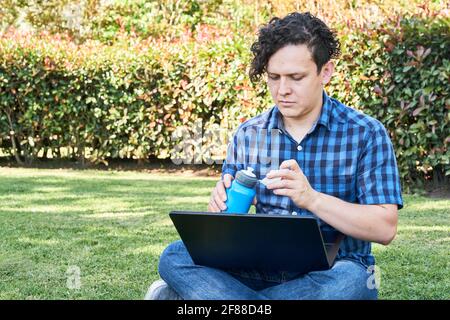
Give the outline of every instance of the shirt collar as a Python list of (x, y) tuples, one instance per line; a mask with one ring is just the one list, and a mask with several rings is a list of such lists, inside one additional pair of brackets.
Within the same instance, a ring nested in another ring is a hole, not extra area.
[[(324, 126), (330, 131), (330, 121), (332, 109), (332, 102), (328, 95), (323, 90), (323, 102), (320, 116), (314, 123), (308, 134), (314, 131), (317, 125), (320, 124)], [(272, 115), (269, 119), (268, 129), (276, 129), (285, 130), (284, 125), (282, 120), (282, 116), (277, 106), (275, 106), (272, 111)]]

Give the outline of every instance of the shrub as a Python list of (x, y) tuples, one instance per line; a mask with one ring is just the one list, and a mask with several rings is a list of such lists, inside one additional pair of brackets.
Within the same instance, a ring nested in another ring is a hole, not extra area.
[[(14, 156), (19, 163), (29, 163), (40, 156), (65, 157), (107, 163), (108, 158), (128, 158), (144, 160), (152, 156), (168, 158), (177, 145), (176, 134), (179, 127), (197, 128), (201, 120), (200, 130), (204, 132), (219, 127), (226, 129), (221, 141), (199, 140), (190, 131), (192, 145), (187, 152), (192, 156), (192, 147), (204, 143), (202, 152), (207, 153), (213, 150), (219, 159), (225, 155), (227, 137), (242, 121), (259, 113), (271, 105), (271, 101), (264, 84), (251, 85), (247, 76), (252, 38), (248, 29), (233, 34), (231, 25), (221, 28), (204, 22), (212, 17), (202, 12), (194, 27), (182, 24), (175, 36), (143, 38), (117, 34), (111, 45), (95, 39), (77, 43), (71, 36), (50, 33), (28, 34), (11, 31), (0, 36), (0, 153)], [(394, 144), (402, 179), (405, 188), (424, 179), (446, 179), (450, 176), (449, 141), (449, 87), (450, 59), (448, 50), (450, 46), (448, 12), (424, 9), (422, 13), (403, 17), (399, 16), (349, 32), (348, 28), (339, 29), (343, 54), (337, 63), (336, 75), (327, 89), (328, 93), (347, 104), (379, 119), (387, 128)]]

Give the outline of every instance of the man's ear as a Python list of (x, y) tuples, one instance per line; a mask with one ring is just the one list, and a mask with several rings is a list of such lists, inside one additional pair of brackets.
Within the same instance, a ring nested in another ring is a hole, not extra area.
[(322, 85), (326, 85), (330, 80), (334, 71), (334, 64), (331, 60), (324, 64), (321, 71)]

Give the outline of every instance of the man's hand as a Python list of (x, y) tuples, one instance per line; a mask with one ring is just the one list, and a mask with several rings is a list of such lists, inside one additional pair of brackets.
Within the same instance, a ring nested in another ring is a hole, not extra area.
[(272, 179), (280, 176), (281, 180), (268, 184), (266, 189), (273, 190), (273, 193), (277, 195), (288, 196), (298, 207), (307, 209), (313, 206), (317, 198), (319, 193), (313, 189), (296, 161), (291, 159), (283, 162), (280, 166), (280, 170), (272, 170), (267, 174), (267, 178)]
[(211, 212), (221, 212), (221, 211), (226, 209), (225, 200), (226, 202), (227, 197), (225, 188), (230, 188), (233, 177), (231, 174), (224, 174), (223, 179), (224, 180), (219, 180), (216, 185), (212, 192), (212, 193), (208, 206), (208, 211)]
[[(224, 174), (223, 180), (218, 181), (215, 187), (212, 192), (211, 198), (208, 205), (208, 212), (220, 212), (227, 209), (225, 202), (227, 200), (226, 189), (231, 188), (231, 183), (234, 178), (231, 174)], [(256, 196), (253, 201), (253, 205), (257, 204), (256, 203)]]

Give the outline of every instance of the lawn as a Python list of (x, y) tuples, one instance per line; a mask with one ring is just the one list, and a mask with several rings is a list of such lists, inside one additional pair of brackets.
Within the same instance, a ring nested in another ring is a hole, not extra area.
[[(158, 257), (166, 245), (179, 238), (168, 216), (168, 211), (177, 209), (204, 210), (216, 178), (138, 172), (18, 169), (0, 168), (0, 299), (142, 299), (150, 283), (158, 278), (157, 269)], [(405, 208), (401, 210), (397, 238), (388, 246), (374, 245), (373, 250), (381, 271), (380, 299), (450, 299), (450, 200), (404, 195)], [(73, 277), (78, 271), (81, 277), (74, 282)]]

